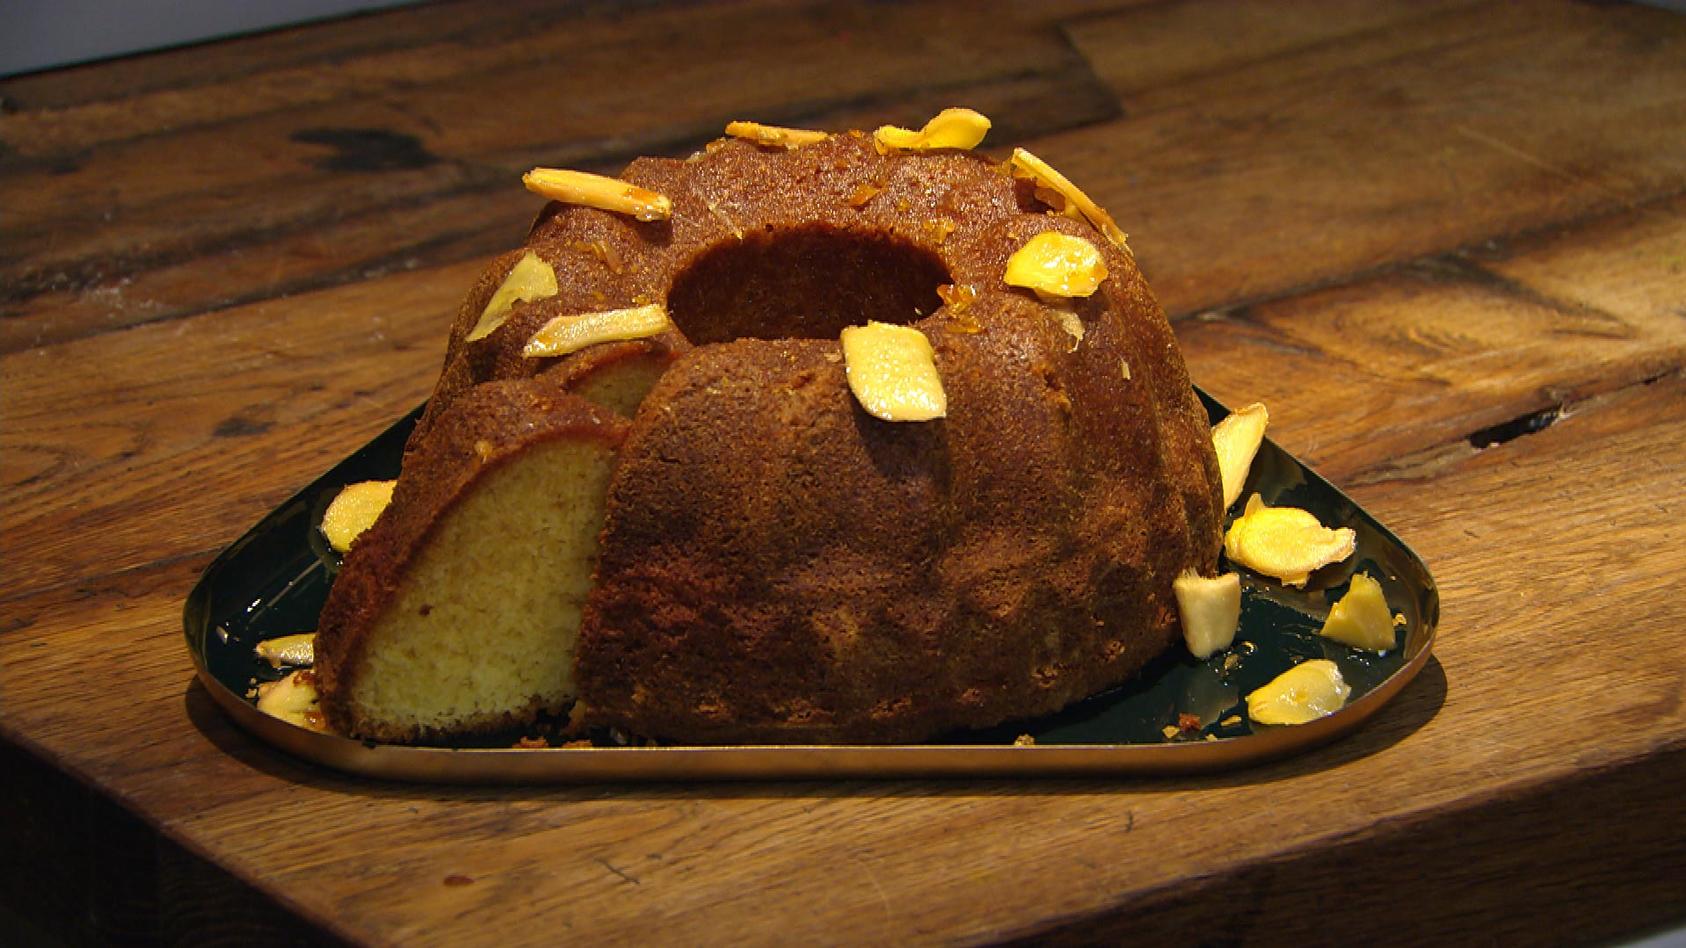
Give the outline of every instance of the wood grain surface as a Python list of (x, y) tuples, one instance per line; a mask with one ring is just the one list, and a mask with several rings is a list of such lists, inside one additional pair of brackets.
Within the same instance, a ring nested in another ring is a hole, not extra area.
[[(1602, 940), (1686, 919), (1686, 606), (1681, 521), (1686, 485), (1686, 16), (1642, 6), (1556, 2), (1210, 2), (618, 3), (526, 0), (507, 4), (443, 3), (0, 81), (0, 809), (0, 904), (44, 938), (63, 941), (473, 943), (1239, 943)], [(353, 780), (297, 762), (237, 732), (195, 683), (180, 633), (183, 598), (212, 557), (265, 513), (426, 396), (442, 354), (447, 318), (487, 257), (518, 242), (538, 204), (515, 180), (533, 162), (611, 170), (638, 153), (686, 154), (735, 117), (828, 128), (912, 122), (954, 103), (991, 114), (995, 150), (1018, 142), (1050, 160), (1114, 211), (1169, 312), (1195, 379), (1225, 402), (1266, 401), (1276, 440), (1348, 491), (1424, 556), (1440, 583), (1443, 611), (1435, 662), (1369, 725), (1331, 747), (1279, 764), (1199, 779), (823, 782), (462, 789)]]

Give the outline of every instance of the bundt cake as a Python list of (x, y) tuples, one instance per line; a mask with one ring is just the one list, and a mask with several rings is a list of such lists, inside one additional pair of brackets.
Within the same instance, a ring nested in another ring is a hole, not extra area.
[[(333, 728), (359, 738), (422, 742), (510, 726), (571, 706), (577, 720), (671, 743), (902, 742), (1044, 714), (1125, 681), (1179, 639), (1174, 577), (1215, 571), (1224, 510), (1209, 428), (1166, 320), (1111, 219), (1043, 162), (1020, 150), (1005, 164), (971, 152), (976, 113), (947, 113), (922, 132), (825, 134), (744, 125), (687, 160), (637, 159), (616, 179), (536, 170), (528, 186), (553, 196), (521, 248), (492, 264), (453, 322), (442, 376), (407, 447), (391, 505), (349, 551), (321, 618), (316, 655), (323, 710)], [(934, 370), (937, 392), (895, 367), (907, 359)], [(896, 414), (910, 389), (923, 414)]]

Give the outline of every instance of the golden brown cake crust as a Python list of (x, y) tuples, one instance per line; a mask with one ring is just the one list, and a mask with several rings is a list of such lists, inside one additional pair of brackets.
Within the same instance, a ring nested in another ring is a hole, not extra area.
[[(491, 381), (453, 401), (432, 437), (413, 442), (407, 450), (391, 504), (378, 520), (354, 542), (332, 587), (320, 619), (315, 648), (318, 687), (328, 724), (340, 733), (385, 740), (411, 741), (431, 736), (392, 729), (389, 723), (360, 717), (352, 697), (369, 631), (391, 606), (410, 563), (428, 543), (444, 514), (494, 471), (537, 444), (561, 438), (594, 438), (613, 450), (625, 436), (626, 421), (563, 390), (548, 379)], [(513, 708), (505, 719), (480, 722), (474, 730), (491, 731), (532, 720), (539, 707)]]
[[(1085, 224), (1047, 214), (999, 171), (971, 154), (878, 157), (865, 143), (842, 141), (808, 156), (813, 167), (862, 166), (852, 173), (816, 174), (817, 185), (759, 200), (738, 197), (744, 181), (789, 180), (790, 157), (727, 145), (702, 175), (661, 163), (635, 164), (627, 176), (645, 186), (712, 199), (746, 232), (815, 232), (814, 220), (847, 232), (889, 233), (929, 253), (976, 297), (959, 317), (944, 307), (913, 323), (930, 337), (948, 398), (948, 418), (920, 424), (890, 424), (865, 415), (848, 393), (836, 338), (737, 341), (699, 348), (677, 360), (636, 418), (611, 487), (602, 556), (582, 635), (577, 669), (590, 720), (665, 739), (711, 742), (900, 742), (1049, 712), (1128, 678), (1179, 636), (1170, 580), (1186, 567), (1210, 572), (1216, 561), (1221, 510), (1208, 430), (1164, 318), (1133, 265)], [(1067, 332), (1049, 306), (1001, 281), (1007, 258), (1034, 234), (1048, 228), (1086, 237), (1103, 247), (1110, 275), (1097, 296), (1070, 304), (1086, 328), (1081, 343)], [(848, 204), (857, 180), (889, 182), (863, 209)], [(795, 294), (819, 299), (833, 288), (810, 281)], [(837, 269), (820, 265), (800, 272), (834, 277)]]
[[(1086, 223), (1052, 213), (1002, 167), (970, 152), (880, 153), (857, 132), (789, 151), (725, 139), (689, 160), (639, 159), (621, 177), (672, 198), (672, 219), (645, 224), (595, 209), (550, 205), (533, 226), (527, 247), (556, 268), (558, 295), (519, 307), (485, 340), (463, 341), (518, 251), (490, 268), (454, 322), (444, 371), (413, 443), (456, 438), (454, 415), (496, 379), (577, 379), (602, 351), (544, 360), (520, 357), (521, 343), (554, 315), (665, 303), (679, 331), (628, 346), (675, 360), (633, 418), (610, 484), (599, 565), (580, 634), (576, 674), (587, 722), (673, 742), (903, 742), (1045, 713), (1126, 680), (1179, 636), (1171, 580), (1185, 568), (1211, 574), (1220, 548), (1221, 494), (1207, 424), (1164, 316), (1130, 258)], [(911, 324), (929, 337), (949, 401), (946, 419), (896, 425), (866, 415), (847, 389), (837, 331), (870, 319)], [(1003, 282), (1008, 256), (1046, 229), (1083, 237), (1098, 246), (1109, 274), (1095, 295), (1063, 306), (1082, 322), (1080, 340), (1057, 308)], [(372, 594), (347, 593), (341, 612)]]

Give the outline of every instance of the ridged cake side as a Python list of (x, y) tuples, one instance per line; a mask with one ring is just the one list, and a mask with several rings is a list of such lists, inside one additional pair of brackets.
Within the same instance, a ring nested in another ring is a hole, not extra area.
[(1005, 296), (974, 303), (975, 333), (929, 329), (949, 403), (948, 418), (912, 426), (868, 418), (851, 399), (835, 343), (825, 340), (742, 341), (701, 348), (680, 359), (652, 392), (625, 445), (610, 492), (602, 558), (582, 634), (579, 672), (587, 719), (659, 738), (711, 742), (900, 742), (1049, 712), (1127, 679), (1177, 640), (1179, 629), (1170, 581), (1187, 567), (1209, 571), (1217, 560), (1219, 516), (1210, 455), (1192, 449), (1206, 434), (1206, 421), (1177, 365), (1163, 357), (1165, 336), (1096, 304), (1079, 355), (1059, 324), (1028, 302)]
[[(626, 178), (674, 197), (677, 262), (650, 268), (658, 280), (647, 292), (667, 300), (689, 336), (824, 335), (813, 339), (740, 338), (682, 354), (639, 410), (611, 486), (602, 557), (582, 634), (579, 673), (587, 720), (662, 739), (709, 742), (903, 741), (1045, 713), (1127, 679), (1179, 637), (1171, 579), (1187, 567), (1208, 573), (1216, 564), (1222, 510), (1205, 414), (1195, 398), (1168, 325), (1131, 260), (1084, 223), (1048, 214), (1027, 188), (972, 154), (879, 156), (864, 142), (843, 140), (785, 155), (728, 144), (695, 163), (635, 162)], [(849, 396), (833, 324), (816, 330), (795, 320), (862, 322), (885, 307), (861, 288), (909, 279), (924, 263), (894, 267), (879, 247), (887, 241), (933, 261), (966, 301), (898, 315), (930, 337), (950, 404), (945, 420), (897, 425), (869, 418)], [(1110, 275), (1095, 296), (1053, 306), (1002, 283), (1007, 257), (1044, 229), (1081, 236), (1101, 246)], [(822, 255), (829, 239), (833, 253), (856, 253), (876, 262), (858, 275)], [(1076, 315), (1084, 335), (1076, 339), (1060, 309)]]

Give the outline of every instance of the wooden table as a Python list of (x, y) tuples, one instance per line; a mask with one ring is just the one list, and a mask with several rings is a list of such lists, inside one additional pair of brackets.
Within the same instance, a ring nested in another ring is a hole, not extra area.
[[(1432, 936), (1586, 942), (1686, 918), (1686, 541), (1686, 16), (1621, 4), (1337, 0), (1289, 5), (1236, 3), (522, 3), (432, 5), (0, 82), (0, 460), (4, 549), (0, 569), (0, 904), (39, 936), (77, 941), (335, 936), (384, 943), (1142, 941), (1263, 943)], [(1176, 326), (1194, 377), (1223, 401), (1268, 403), (1277, 440), (1349, 491), (1426, 557), (1444, 595), (1438, 660), (1366, 729), (1312, 755), (1219, 777), (1061, 781), (777, 783), (463, 789), (351, 780), (292, 760), (236, 731), (194, 682), (179, 623), (184, 595), (213, 556), (275, 505), (426, 396), (449, 314), (487, 257), (518, 242), (538, 204), (516, 177), (536, 163), (612, 171), (635, 153), (686, 154), (735, 117), (829, 129), (908, 123), (963, 102), (995, 118), (992, 144), (1025, 143), (1093, 193), (1121, 222)]]

